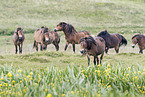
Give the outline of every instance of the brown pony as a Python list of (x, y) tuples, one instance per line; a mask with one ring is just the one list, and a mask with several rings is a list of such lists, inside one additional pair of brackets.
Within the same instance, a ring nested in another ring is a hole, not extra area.
[(41, 46), (40, 45), (41, 48), (40, 49), (41, 51), (47, 49), (47, 45), (52, 43), (55, 47), (57, 52), (59, 49), (60, 36), (59, 35), (57, 32), (51, 31), (46, 27), (42, 26), (41, 28), (36, 30), (34, 33), (34, 43), (33, 48), (36, 47), (36, 51), (38, 51), (38, 42)]
[(88, 66), (90, 63), (90, 59), (89, 55), (95, 56), (94, 57), (94, 65), (96, 65), (96, 58), (97, 60), (97, 66), (99, 64), (99, 60), (98, 55), (101, 55), (100, 59), (100, 63), (101, 65), (101, 61), (103, 57), (105, 49), (105, 40), (104, 39), (100, 37), (96, 37), (94, 38), (90, 36), (91, 37), (85, 37), (80, 39), (81, 48), (80, 52), (83, 54), (87, 54), (88, 62)]
[(13, 36), (13, 40), (15, 47), (15, 53), (16, 55), (18, 50), (17, 47), (19, 47), (19, 53), (22, 53), (22, 48), (23, 42), (25, 38), (23, 31), (24, 30), (20, 27), (16, 28), (16, 29)]
[(66, 43), (65, 50), (66, 50), (69, 44), (70, 43), (71, 43), (73, 47), (73, 51), (75, 52), (75, 44), (79, 44), (80, 39), (86, 35), (90, 35), (91, 34), (87, 31), (83, 31), (77, 32), (75, 28), (70, 24), (68, 24), (64, 22), (60, 22), (60, 24), (59, 22), (54, 30), (55, 32), (59, 31), (63, 31), (65, 35)]
[(145, 36), (141, 34), (137, 33), (138, 34), (133, 35), (132, 40), (132, 48), (133, 46), (133, 49), (138, 42), (138, 46), (140, 50), (139, 53), (143, 54), (143, 49), (145, 49)]
[(119, 47), (124, 44), (125, 45), (127, 45), (127, 40), (121, 35), (117, 33), (114, 33), (110, 34), (106, 31), (108, 30), (103, 30), (105, 31), (100, 31), (102, 32), (98, 33), (97, 37), (98, 36), (102, 37), (105, 41), (106, 43), (106, 47), (105, 52), (107, 53), (110, 47), (111, 48), (115, 48), (116, 53), (120, 52), (119, 51)]

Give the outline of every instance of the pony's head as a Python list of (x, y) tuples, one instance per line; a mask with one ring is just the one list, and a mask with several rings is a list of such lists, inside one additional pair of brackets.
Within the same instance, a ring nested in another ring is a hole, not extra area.
[(93, 37), (89, 36), (90, 37), (85, 37), (80, 39), (81, 50), (80, 51), (83, 55), (86, 54), (87, 50), (90, 50), (92, 46), (92, 44), (95, 44), (96, 46), (96, 43)]
[(15, 32), (18, 36), (18, 39), (21, 40), (22, 40), (23, 36), (23, 29), (20, 27), (18, 27)]
[(43, 41), (45, 42), (49, 42), (49, 29), (46, 27), (43, 28), (41, 33), (43, 34)]
[(141, 38), (141, 34), (138, 33), (136, 34), (132, 37), (132, 47), (134, 48), (136, 44), (137, 44), (139, 39)]
[(62, 31), (67, 23), (63, 22), (59, 22), (55, 28), (54, 29), (55, 32), (60, 31)]

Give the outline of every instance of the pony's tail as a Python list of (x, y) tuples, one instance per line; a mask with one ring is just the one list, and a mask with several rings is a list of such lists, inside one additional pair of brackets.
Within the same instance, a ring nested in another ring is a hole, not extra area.
[(127, 41), (121, 34), (122, 40), (119, 46), (124, 45), (126, 46), (127, 45)]

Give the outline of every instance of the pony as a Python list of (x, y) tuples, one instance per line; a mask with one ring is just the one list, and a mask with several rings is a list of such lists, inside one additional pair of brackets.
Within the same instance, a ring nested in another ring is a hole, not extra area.
[(97, 36), (98, 36), (102, 37), (105, 41), (106, 45), (105, 52), (107, 53), (110, 47), (111, 48), (115, 48), (116, 53), (119, 53), (119, 48), (121, 45), (125, 45), (126, 47), (127, 43), (127, 40), (121, 35), (117, 33), (114, 33), (110, 34), (106, 31), (108, 30), (104, 30), (104, 31), (99, 32)]
[(25, 37), (23, 31), (24, 30), (20, 27), (17, 27), (15, 31), (14, 30), (13, 40), (15, 47), (15, 54), (17, 54), (18, 50), (17, 46), (18, 48), (19, 46), (19, 54), (23, 53), (22, 52), (22, 48)]
[[(80, 51), (83, 55), (86, 54), (88, 59), (88, 67), (90, 63), (90, 55), (93, 56), (94, 56), (94, 65), (96, 65), (96, 59), (97, 61), (97, 65), (100, 63), (101, 65), (101, 62), (103, 58), (105, 50), (105, 40), (101, 37), (96, 37), (94, 38), (91, 36), (87, 37), (85, 37), (80, 39), (81, 50)], [(101, 55), (100, 60), (100, 62), (99, 61), (98, 55)]]
[(52, 31), (51, 32), (49, 28), (42, 26), (41, 28), (37, 29), (36, 30), (34, 33), (34, 41), (33, 48), (36, 48), (36, 51), (38, 51), (38, 43), (40, 44), (40, 48), (41, 52), (42, 50), (46, 50), (47, 49), (47, 45), (52, 43), (55, 47), (57, 52), (59, 50), (60, 36), (57, 32)]
[(143, 54), (143, 50), (145, 49), (145, 36), (141, 34), (138, 33), (132, 36), (132, 48), (134, 48), (137, 43), (139, 48), (140, 49), (139, 53)]
[(75, 28), (70, 24), (63, 22), (59, 22), (55, 28), (54, 29), (55, 32), (59, 31), (63, 31), (65, 35), (66, 45), (64, 50), (66, 51), (69, 44), (72, 44), (73, 48), (73, 52), (75, 52), (75, 44), (79, 44), (80, 39), (86, 35), (90, 35), (90, 33), (89, 32), (84, 30), (79, 32), (77, 32)]

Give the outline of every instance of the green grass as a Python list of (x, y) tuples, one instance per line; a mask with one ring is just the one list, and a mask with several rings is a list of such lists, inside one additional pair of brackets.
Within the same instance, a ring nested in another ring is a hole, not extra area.
[[(144, 54), (138, 54), (139, 50), (137, 45), (134, 49), (131, 46), (131, 38), (134, 33), (140, 33), (144, 34), (145, 30), (145, 21), (144, 23), (145, 15), (145, 5), (144, 0), (2, 0), (0, 4), (0, 48), (0, 66), (1, 64), (0, 73), (0, 92), (2, 96), (8, 96), (12, 97), (17, 96), (45, 96), (49, 94), (53, 96), (57, 96), (61, 97), (63, 94), (67, 97), (90, 96), (112, 97), (116, 97), (116, 95), (120, 97), (125, 97), (144, 96), (143, 91), (145, 90), (144, 86), (144, 73), (145, 65)], [(91, 57), (91, 63), (89, 68), (87, 62), (86, 56), (81, 56), (80, 51), (80, 45), (76, 45), (76, 53), (73, 53), (71, 45), (68, 47), (67, 51), (64, 51), (65, 43), (65, 38), (63, 32), (58, 32), (61, 36), (60, 49), (57, 53), (53, 45), (49, 45), (47, 51), (39, 52), (32, 48), (33, 44), (34, 31), (39, 28), (43, 25), (49, 27), (52, 31), (59, 21), (64, 21), (73, 25), (78, 31), (83, 30), (87, 30), (92, 34), (96, 36), (98, 32), (107, 29), (111, 33), (119, 33), (123, 35), (128, 41), (128, 45), (120, 47), (120, 53), (116, 54), (114, 50), (110, 49), (108, 54), (105, 54), (100, 67), (94, 67), (93, 61), (93, 57)], [(23, 46), (23, 54), (17, 55), (14, 54), (13, 36), (12, 35), (14, 31), (20, 25), (24, 30), (25, 36), (25, 40)], [(8, 77), (8, 73), (12, 73), (12, 77)], [(31, 80), (30, 72), (33, 72)], [(107, 68), (110, 65), (111, 70)], [(101, 75), (98, 75), (99, 69)], [(18, 72), (19, 68), (22, 72)], [(19, 82), (22, 80), (22, 83)]]
[(25, 96), (29, 96), (36, 97), (34, 96), (53, 97), (63, 97), (61, 96), (70, 97), (79, 97), (77, 96), (85, 97), (83, 96), (92, 97), (139, 97), (137, 96), (143, 97), (145, 92), (145, 69), (141, 69), (139, 65), (137, 71), (133, 66), (126, 68), (125, 68), (121, 65), (111, 65), (101, 64), (103, 65), (99, 65), (96, 67), (92, 67), (92, 66), (85, 68), (73, 66), (68, 66), (66, 69), (62, 70), (56, 69), (52, 66), (47, 68), (36, 71), (33, 71), (33, 69), (29, 70), (22, 70), (21, 68), (17, 69), (13, 68), (13, 66), (0, 66), (2, 71), (1, 75), (0, 89), (0, 93), (2, 97), (4, 96), (8, 96), (13, 97), (18, 96), (22, 97)]

